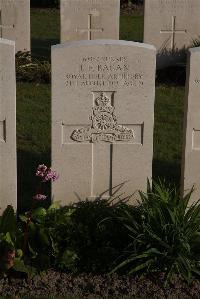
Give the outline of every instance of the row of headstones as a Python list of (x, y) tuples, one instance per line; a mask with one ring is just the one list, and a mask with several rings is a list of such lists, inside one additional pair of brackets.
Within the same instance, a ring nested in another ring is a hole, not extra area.
[[(53, 165), (61, 173), (59, 183), (55, 184), (54, 194), (62, 201), (75, 200), (75, 191), (81, 196), (93, 198), (105, 190), (105, 196), (109, 196), (112, 192), (113, 187), (124, 180), (130, 180), (126, 186), (127, 194), (136, 189), (144, 190), (146, 183), (146, 176), (151, 177), (151, 171), (153, 127), (154, 75), (150, 76), (148, 74), (154, 74), (154, 68), (149, 61), (149, 51), (151, 47), (127, 42), (107, 41), (90, 43), (83, 42), (71, 43), (58, 47), (57, 53), (64, 51), (63, 62), (60, 53), (57, 58), (60, 63), (53, 63), (53, 70), (57, 70), (54, 66), (58, 64), (58, 75), (55, 73), (53, 80), (53, 111), (53, 141), (52, 147), (53, 155)], [(89, 0), (85, 2), (77, 0), (66, 0), (61, 2), (61, 12), (64, 4), (68, 6), (68, 15), (72, 16), (71, 22), (67, 17), (69, 31), (79, 34), (88, 34), (88, 39), (92, 38), (91, 34), (106, 33), (108, 27), (113, 39), (120, 26), (115, 24), (120, 20), (115, 16), (119, 15), (119, 0), (105, 1), (101, 0)], [(6, 149), (6, 153), (10, 154), (6, 164), (15, 160), (11, 158), (12, 151), (8, 141), (12, 130), (8, 130), (9, 126), (9, 117), (1, 115), (1, 141), (11, 150)], [(73, 20), (80, 21), (81, 17), (85, 17), (84, 8), (88, 17), (88, 28), (76, 27), (76, 31), (70, 27)], [(12, 184), (1, 184), (7, 193), (6, 199), (15, 197), (13, 191), (16, 186), (16, 179), (13, 175)], [(196, 151), (198, 140), (198, 129), (193, 129), (192, 140)], [(1, 12), (5, 12), (11, 8), (5, 5), (14, 1), (1, 0)], [(15, 0), (17, 4), (13, 11), (13, 16), (18, 15), (19, 3), (26, 3), (30, 6), (29, 1)], [(101, 20), (103, 27), (95, 28), (94, 20)], [(110, 20), (101, 9), (106, 7), (106, 12), (110, 12)], [(2, 31), (10, 26), (5, 24), (1, 26)], [(163, 5), (171, 1), (158, 1)], [(134, 51), (139, 54), (131, 57)], [(16, 141), (13, 133), (12, 142)], [(9, 197), (8, 192), (11, 192), (13, 196)], [(173, 18), (173, 26), (175, 26), (175, 18)], [(59, 72), (62, 65), (63, 73)], [(68, 31), (64, 36), (70, 36)], [(175, 32), (173, 32), (173, 41), (175, 38)], [(62, 102), (65, 96), (67, 102)], [(18, 28), (14, 24), (11, 28)], [(67, 167), (63, 162), (67, 160)], [(16, 111), (11, 109), (10, 114)], [(2, 13), (1, 17), (7, 15)], [(111, 10), (115, 12), (111, 15)], [(122, 50), (121, 54), (118, 48)]]
[(0, 38), (2, 38), (15, 41), (16, 47), (15, 46), (16, 52), (21, 51), (23, 52), (30, 51), (30, 0), (0, 0)]
[[(139, 189), (145, 191), (147, 177), (152, 178), (153, 136), (155, 84), (155, 63), (156, 51), (154, 47), (150, 45), (124, 41), (113, 41), (100, 40), (96, 41), (75, 41), (52, 47), (52, 167), (58, 171), (60, 178), (53, 184), (53, 195), (55, 200), (59, 200), (64, 204), (75, 201), (77, 193), (83, 199), (87, 197), (92, 199), (105, 191), (104, 198), (112, 195), (114, 187), (125, 181), (125, 194), (129, 194)], [(0, 44), (1, 71), (0, 89), (1, 93), (0, 102), (0, 193), (1, 209), (3, 210), (8, 203), (16, 207), (17, 188), (16, 157), (16, 89), (15, 66), (15, 51), (14, 42), (1, 39)], [(185, 103), (185, 139), (183, 150), (182, 186), (185, 190), (194, 184), (198, 187), (197, 192), (192, 196), (195, 201), (200, 195), (200, 168), (198, 162), (200, 162), (200, 102), (198, 97), (200, 85), (200, 48), (190, 49), (188, 65), (187, 88)]]
[[(200, 20), (199, 16), (200, 10), (200, 0), (145, 0), (144, 27), (144, 42), (154, 45), (158, 51), (157, 64), (160, 67), (171, 64), (180, 60), (185, 52), (185, 48), (191, 45), (193, 40), (199, 38), (200, 32)], [(73, 40), (113, 39), (119, 39), (119, 26), (120, 0), (60, 0), (61, 30), (61, 43)], [(16, 51), (30, 51), (30, 0), (0, 0), (0, 33), (1, 37), (11, 40), (15, 40), (16, 44)]]
[[(186, 49), (191, 46), (195, 39), (199, 39), (200, 33), (200, 0), (144, 0), (144, 31), (143, 42), (154, 45), (157, 50), (157, 66), (161, 67), (173, 64), (183, 59)], [(61, 43), (72, 40), (97, 39), (119, 39), (119, 26), (120, 0), (61, 0)]]
[[(119, 24), (120, 0), (60, 0), (61, 30), (61, 43), (70, 40), (78, 40), (104, 38), (106, 39), (110, 38), (115, 39), (119, 39)], [(30, 51), (30, 0), (0, 0), (0, 38), (12, 40), (16, 42), (16, 52), (21, 51)]]

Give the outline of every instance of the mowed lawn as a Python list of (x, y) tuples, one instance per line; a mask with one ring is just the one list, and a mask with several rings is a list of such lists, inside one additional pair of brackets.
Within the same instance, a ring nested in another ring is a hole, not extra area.
[[(18, 159), (18, 191), (19, 209), (24, 209), (29, 207), (30, 203), (30, 199), (35, 189), (34, 174), (37, 165), (41, 163), (46, 163), (50, 166), (51, 140), (51, 88), (50, 84), (36, 84), (17, 82), (17, 137)], [(164, 85), (160, 85), (156, 87), (155, 114), (154, 147), (153, 178), (162, 177), (178, 186), (180, 178), (181, 149), (182, 145), (182, 127), (183, 115), (184, 87), (180, 86), (175, 87)], [(59, 43), (59, 28), (60, 24), (59, 17), (59, 11), (52, 9), (31, 9), (31, 16), (32, 54), (43, 59), (50, 59), (51, 45)], [(120, 39), (142, 41), (143, 31), (143, 16), (137, 13), (133, 16), (122, 14), (120, 22)]]

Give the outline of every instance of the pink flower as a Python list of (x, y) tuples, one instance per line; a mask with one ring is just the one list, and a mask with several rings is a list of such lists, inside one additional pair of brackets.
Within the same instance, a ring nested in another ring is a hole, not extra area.
[(37, 195), (33, 196), (33, 199), (36, 200), (44, 200), (48, 197), (42, 194), (35, 194)]
[(47, 165), (46, 167), (43, 163), (42, 165), (39, 165), (36, 172), (36, 176), (43, 177), (44, 177), (47, 170)]
[(36, 176), (40, 177), (42, 178), (42, 182), (44, 182), (53, 181), (53, 182), (58, 179), (58, 176), (55, 171), (53, 171), (49, 166), (49, 168), (43, 164), (41, 165), (39, 165), (36, 172)]
[(54, 171), (50, 168), (48, 168), (44, 177), (42, 181), (45, 182), (49, 181), (53, 181), (53, 182), (58, 179), (58, 176), (55, 171)]

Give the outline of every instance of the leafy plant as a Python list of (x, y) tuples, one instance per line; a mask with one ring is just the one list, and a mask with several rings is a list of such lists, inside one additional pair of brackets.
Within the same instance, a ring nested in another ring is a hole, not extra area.
[[(54, 203), (47, 209), (40, 207), (32, 210), (31, 217), (29, 224), (27, 248), (27, 256), (33, 265), (40, 271), (59, 265), (61, 269), (69, 270), (73, 270), (75, 261), (77, 257), (75, 253), (71, 250), (69, 245), (64, 248), (60, 248), (60, 243), (63, 241), (61, 232), (58, 232), (56, 228), (60, 223), (64, 223), (66, 229), (69, 223), (70, 226), (70, 218), (72, 211), (69, 207), (61, 208), (58, 203)], [(25, 223), (25, 228), (27, 224), (29, 216), (29, 211), (24, 215), (20, 215), (20, 220)], [(65, 229), (64, 233), (66, 236), (69, 232)]]
[(166, 284), (172, 278), (173, 274), (178, 273), (189, 283), (194, 275), (200, 275), (200, 254), (199, 250), (200, 242), (200, 201), (188, 206), (193, 189), (182, 198), (175, 189), (169, 188), (160, 182), (154, 184), (152, 189), (148, 181), (148, 193), (144, 193), (140, 192), (140, 197), (139, 206), (128, 211), (125, 208), (122, 212), (121, 220), (132, 240), (124, 253), (123, 260), (112, 272), (123, 269), (130, 274), (138, 272), (141, 273), (164, 272)]
[[(46, 209), (42, 207), (36, 207), (39, 202), (43, 201), (48, 197), (44, 193), (44, 184), (48, 182), (54, 182), (58, 177), (55, 171), (43, 164), (38, 166), (35, 174), (38, 179), (38, 185), (35, 194), (32, 198), (32, 205), (30, 210), (23, 215), (18, 216), (24, 225), (21, 229), (24, 231), (23, 242), (23, 250), (25, 255), (29, 251), (32, 259), (36, 259), (38, 265), (39, 264), (41, 269), (50, 267), (51, 254), (50, 239), (48, 227), (45, 227), (45, 217), (47, 213)], [(49, 209), (51, 210), (51, 206)]]
[(15, 215), (13, 207), (9, 205), (5, 210), (0, 218), (0, 270), (2, 274), (11, 268), (14, 268), (16, 271), (18, 267), (19, 267), (23, 268), (23, 272), (27, 272), (27, 270), (22, 260), (23, 253), (21, 249), (19, 247), (19, 233), (17, 225), (16, 215)]
[(73, 205), (74, 211), (72, 216), (73, 230), (69, 240), (69, 244), (73, 244), (72, 246), (78, 257), (77, 263), (77, 267), (80, 272), (104, 273), (110, 270), (114, 261), (127, 244), (127, 236), (124, 232), (124, 228), (118, 220), (118, 211), (122, 209), (126, 204), (126, 202), (130, 199), (132, 195), (126, 197), (120, 192), (125, 183), (123, 183), (116, 186), (112, 189), (112, 196), (105, 198), (105, 194), (108, 190), (104, 193), (94, 200), (86, 199), (85, 201), (81, 200)]
[(50, 80), (51, 74), (51, 65), (49, 61), (45, 60), (40, 60), (36, 58), (31, 56), (32, 55), (28, 52), (18, 52), (16, 55), (16, 75), (17, 81), (33, 82), (40, 83), (49, 83), (51, 79)]
[(111, 265), (127, 243), (126, 238), (128, 237), (124, 233), (124, 227), (116, 219), (118, 214), (118, 210), (128, 198), (126, 198), (121, 201), (116, 193), (121, 188), (121, 184), (116, 189), (112, 197), (108, 199), (98, 198), (93, 201), (89, 200), (81, 201), (68, 206), (60, 207), (58, 203), (54, 203), (47, 209), (40, 207), (32, 210), (30, 219), (30, 214), (21, 215), (20, 218), (25, 224), (29, 228), (28, 233), (28, 240), (27, 253), (33, 264), (41, 270), (47, 269), (50, 267), (56, 267), (63, 271), (80, 272), (106, 272), (111, 269)]
[[(29, 223), (29, 239), (28, 246), (29, 252), (32, 262), (35, 266), (39, 265), (39, 270), (47, 269), (51, 267), (55, 267), (63, 271), (78, 272), (107, 272), (112, 262), (121, 251), (120, 248), (123, 244), (122, 239), (127, 237), (119, 230), (123, 226), (118, 226), (116, 222), (113, 218), (114, 212), (114, 208), (110, 206), (106, 200), (98, 199), (94, 201), (81, 201), (70, 206), (59, 207), (55, 208), (55, 204), (47, 209), (39, 208), (33, 210), (31, 223)], [(27, 214), (20, 217), (22, 221), (27, 222)]]
[(200, 203), (198, 202), (189, 207), (189, 201), (193, 190), (181, 198), (176, 190), (171, 188), (160, 182), (154, 183), (152, 188), (148, 181), (148, 189), (147, 193), (140, 192), (140, 199), (137, 206), (131, 206), (126, 203), (127, 198), (122, 200), (114, 193), (113, 197), (103, 200), (103, 195), (93, 201), (87, 200), (78, 202), (72, 205), (60, 207), (58, 203), (54, 203), (47, 209), (40, 207), (32, 210), (31, 216), (27, 213), (19, 217), (29, 228), (28, 248), (27, 255), (31, 260), (32, 265), (37, 267), (40, 271), (52, 267), (71, 272), (104, 273), (111, 270), (114, 264), (117, 265), (112, 272), (119, 270), (123, 272), (145, 274), (156, 272), (164, 272), (166, 284), (175, 274), (179, 274), (189, 283), (194, 275), (200, 275), (200, 254), (199, 250), (200, 240)]
[[(28, 237), (27, 241), (26, 254), (30, 259), (31, 260), (35, 261), (36, 260), (35, 266), (37, 267), (37, 263), (40, 263), (40, 268), (42, 271), (45, 263), (46, 265), (45, 269), (46, 268), (48, 268), (50, 264), (48, 262), (49, 256), (47, 246), (48, 248), (49, 243), (45, 233), (45, 230), (42, 225), (42, 221), (43, 217), (40, 212), (44, 208), (38, 208), (33, 211), (34, 216), (32, 214), (31, 219), (30, 221), (27, 212), (24, 216), (20, 215), (20, 219), (25, 223), (25, 229), (27, 226), (27, 222), (28, 224)], [(39, 217), (38, 218), (38, 222), (34, 223), (33, 221), (34, 217)], [(26, 228), (25, 230), (25, 237), (26, 235)], [(45, 252), (46, 254), (43, 253)]]

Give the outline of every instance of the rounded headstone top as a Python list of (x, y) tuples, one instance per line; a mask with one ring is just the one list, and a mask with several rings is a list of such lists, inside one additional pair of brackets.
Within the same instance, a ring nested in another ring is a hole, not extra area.
[(59, 44), (52, 46), (52, 50), (56, 48), (72, 47), (81, 46), (86, 46), (105, 45), (110, 45), (127, 46), (132, 46), (140, 48), (145, 48), (151, 50), (155, 50), (156, 52), (156, 48), (152, 45), (144, 43), (135, 42), (122, 40), (103, 39), (98, 39), (96, 40), (90, 40), (74, 41), (66, 42), (62, 44)]

